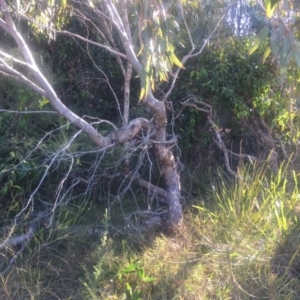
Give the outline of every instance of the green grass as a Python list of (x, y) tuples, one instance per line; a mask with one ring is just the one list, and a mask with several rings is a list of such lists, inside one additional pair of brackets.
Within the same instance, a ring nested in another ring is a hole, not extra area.
[[(300, 201), (297, 184), (297, 174), (287, 170), (287, 166), (282, 166), (277, 175), (271, 175), (265, 166), (256, 166), (250, 170), (240, 170), (240, 180), (233, 184), (227, 184), (227, 180), (220, 174), (218, 182), (207, 194), (205, 201), (198, 199), (193, 206), (186, 211), (183, 223), (172, 234), (156, 236), (151, 247), (145, 247), (141, 252), (135, 252), (127, 243), (120, 252), (115, 249), (116, 242), (108, 239), (100, 248), (100, 254), (96, 252), (95, 257), (98, 261), (86, 278), (86, 299), (253, 299), (297, 299), (299, 291), (300, 259), (298, 259), (299, 238), (297, 234), (298, 222), (297, 207)], [(136, 270), (125, 276), (117, 276), (123, 268), (128, 268), (138, 258), (145, 275), (156, 279), (148, 283), (141, 281)], [(134, 291), (141, 291), (140, 298), (125, 293), (127, 284), (134, 287)], [(127, 259), (130, 254), (131, 260)]]
[[(27, 251), (7, 275), (1, 278), (0, 299), (130, 299), (156, 299), (160, 300), (181, 299), (191, 300), (196, 299), (299, 299), (300, 281), (300, 242), (299, 233), (300, 195), (298, 189), (298, 174), (290, 169), (289, 164), (284, 164), (276, 175), (270, 173), (266, 166), (243, 167), (239, 171), (240, 179), (233, 183), (220, 172), (218, 179), (205, 194), (193, 200), (193, 204), (186, 209), (183, 221), (175, 231), (164, 233), (148, 233), (145, 237), (129, 236), (111, 236), (106, 232), (102, 237), (92, 242), (83, 235), (62, 235), (58, 232), (46, 238), (35, 241), (31, 251)], [(62, 226), (70, 226), (70, 212), (61, 217)], [(85, 212), (80, 212), (81, 219), (75, 216), (76, 222), (83, 222)], [(89, 214), (88, 220), (93, 220)]]

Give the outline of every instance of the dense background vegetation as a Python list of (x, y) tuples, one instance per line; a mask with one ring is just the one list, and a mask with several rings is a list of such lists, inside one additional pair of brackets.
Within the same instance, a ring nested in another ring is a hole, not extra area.
[[(61, 116), (53, 111), (47, 100), (23, 85), (0, 74), (0, 218), (3, 241), (7, 238), (24, 234), (31, 221), (45, 211), (51, 211), (51, 222), (43, 225), (13, 265), (1, 276), (0, 299), (292, 299), (298, 299), (300, 282), (299, 231), (299, 97), (300, 72), (293, 57), (283, 73), (282, 66), (272, 53), (266, 58), (267, 41), (263, 41), (253, 54), (256, 33), (269, 22), (260, 6), (241, 1), (237, 4), (215, 1), (209, 1), (193, 8), (193, 3), (186, 8), (191, 34), (198, 45), (202, 45), (224, 12), (226, 16), (200, 55), (193, 58), (186, 63), (166, 104), (170, 123), (167, 128), (168, 134), (178, 138), (174, 151), (182, 173), (182, 203), (184, 210), (183, 222), (175, 230), (142, 232), (135, 224), (140, 222), (142, 211), (152, 208), (159, 212), (165, 210), (165, 205), (140, 187), (132, 184), (130, 178), (118, 176), (124, 170), (124, 149), (116, 147), (105, 154), (92, 144), (86, 135), (81, 134)], [(40, 68), (49, 80), (65, 105), (90, 122), (104, 135), (111, 129), (110, 124), (100, 122), (103, 118), (109, 120), (118, 127), (122, 126), (121, 112), (123, 105), (124, 77), (115, 56), (92, 44), (59, 34), (53, 39), (24, 19), (15, 16), (19, 28), (28, 42)], [(138, 174), (164, 188), (154, 151), (143, 153), (141, 144), (133, 153), (130, 164), (137, 165)], [(130, 119), (138, 117), (151, 118), (151, 111), (139, 102), (140, 92), (139, 78), (134, 74), (131, 83), (131, 100)], [(67, 15), (60, 21), (63, 28), (79, 35), (90, 29), (90, 37), (99, 38), (96, 31), (76, 16)], [(183, 57), (189, 34), (183, 27), (174, 38), (176, 56)], [(5, 270), (20, 247), (12, 245), (1, 249), (1, 269)], [(17, 58), (21, 54), (10, 36), (0, 31), (1, 49), (8, 50)], [(238, 176), (232, 177), (224, 162), (224, 153), (217, 142), (216, 129), (229, 152), (230, 167)], [(204, 110), (181, 105), (185, 101), (193, 98), (211, 108), (211, 116)], [(169, 82), (159, 82), (154, 93), (159, 97), (166, 92)], [(292, 30), (299, 35), (296, 17)], [(281, 14), (288, 19), (290, 11), (282, 9)], [(104, 25), (99, 21), (98, 27), (104, 31)], [(293, 6), (293, 13), (297, 16), (297, 6)], [(91, 19), (96, 17), (86, 8)], [(211, 117), (215, 126), (208, 122)]]

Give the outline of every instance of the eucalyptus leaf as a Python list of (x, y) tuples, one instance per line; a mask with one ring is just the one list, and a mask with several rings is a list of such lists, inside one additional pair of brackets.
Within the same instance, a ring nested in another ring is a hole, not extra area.
[(271, 52), (271, 48), (268, 46), (265, 51), (263, 55), (263, 63), (264, 63), (270, 54)]
[(266, 24), (259, 32), (256, 37), (254, 41), (254, 43), (252, 47), (249, 52), (250, 55), (258, 49), (258, 48), (263, 42), (267, 37), (269, 33), (269, 28)]
[(279, 52), (279, 34), (277, 30), (274, 30), (271, 35), (270, 42), (271, 49), (275, 57), (276, 56), (277, 56)]
[(264, 2), (265, 4), (266, 14), (268, 18), (271, 18), (279, 2), (279, 0), (265, 0)]

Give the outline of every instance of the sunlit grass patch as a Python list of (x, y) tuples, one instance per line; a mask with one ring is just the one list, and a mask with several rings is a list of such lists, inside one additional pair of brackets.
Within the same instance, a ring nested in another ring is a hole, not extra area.
[[(208, 192), (206, 201), (200, 199), (186, 211), (182, 224), (172, 234), (156, 236), (151, 247), (147, 246), (142, 251), (133, 253), (129, 239), (120, 254), (111, 250), (115, 246), (113, 241), (109, 240), (110, 249), (101, 253), (102, 271), (115, 270), (113, 275), (107, 276), (106, 272), (95, 280), (95, 273), (100, 264), (95, 266), (94, 275), (90, 273), (85, 283), (88, 290), (87, 299), (253, 299), (297, 299), (299, 290), (300, 258), (298, 262), (299, 235), (295, 236), (298, 227), (298, 205), (299, 207), (298, 177), (295, 172), (288, 173), (287, 166), (282, 166), (277, 175), (270, 174), (266, 166), (256, 167), (251, 170), (240, 170), (240, 178), (234, 183), (229, 183), (220, 173), (219, 182)], [(141, 282), (137, 271), (132, 269), (131, 273), (120, 278), (117, 274), (124, 268), (128, 268), (135, 259), (139, 261), (144, 273), (153, 280), (146, 282)], [(137, 293), (128, 293), (128, 283)], [(93, 290), (101, 290), (102, 294), (93, 294)], [(128, 255), (133, 257), (129, 262)]]
[[(236, 182), (231, 181), (220, 172), (218, 178), (205, 193), (192, 201), (193, 205), (186, 208), (182, 223), (174, 231), (161, 233), (149, 232), (143, 235), (123, 234), (119, 231), (111, 231), (111, 221), (106, 213), (87, 208), (83, 210), (67, 209), (58, 218), (54, 232), (39, 232), (30, 246), (16, 262), (6, 276), (1, 276), (0, 287), (0, 299), (39, 299), (43, 300), (60, 299), (155, 299), (159, 300), (180, 299), (192, 300), (229, 299), (298, 299), (300, 287), (300, 257), (299, 216), (300, 198), (298, 188), (298, 173), (289, 170), (288, 165), (283, 165), (277, 174), (271, 174), (265, 165), (240, 169), (240, 177)], [(92, 221), (101, 226), (102, 233), (92, 240), (79, 230)]]
[[(298, 225), (298, 218), (294, 208), (299, 204), (299, 197), (297, 185), (297, 175), (293, 173), (292, 178), (294, 185), (291, 191), (287, 190), (287, 171), (283, 166), (277, 175), (265, 176), (266, 170), (262, 167), (250, 173), (246, 172), (242, 173), (237, 183), (230, 187), (222, 179), (218, 190), (212, 193), (212, 205), (194, 206), (198, 213), (192, 219), (192, 230), (198, 239), (194, 243), (198, 243), (202, 256), (191, 280), (195, 283), (203, 280), (202, 276), (197, 276), (197, 270), (206, 273), (207, 285), (206, 292), (207, 296), (199, 296), (198, 299), (224, 299), (228, 298), (246, 299), (258, 297), (264, 297), (272, 299), (282, 299), (282, 297), (296, 297), (298, 290), (290, 288), (299, 284), (295, 275), (292, 279), (289, 272), (276, 273), (274, 266), (275, 262), (274, 256), (278, 251), (280, 244), (285, 242)], [(286, 262), (286, 270), (292, 266), (292, 260), (298, 249), (300, 240), (294, 241), (298, 245), (284, 250), (290, 253)], [(284, 279), (289, 276), (289, 280)]]

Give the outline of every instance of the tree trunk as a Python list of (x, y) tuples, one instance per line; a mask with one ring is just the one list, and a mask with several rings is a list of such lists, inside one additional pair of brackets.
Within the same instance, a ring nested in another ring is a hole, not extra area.
[[(181, 221), (182, 215), (182, 210), (180, 202), (180, 178), (174, 156), (170, 148), (170, 144), (166, 143), (166, 133), (167, 117), (165, 104), (154, 97), (150, 87), (149, 86), (148, 93), (145, 97), (144, 102), (154, 113), (154, 122), (156, 133), (156, 140), (154, 143), (155, 151), (159, 165), (161, 175), (165, 178), (167, 189), (167, 201), (169, 209), (166, 219), (162, 220), (162, 224), (168, 227), (176, 225)], [(142, 65), (137, 58), (133, 48), (130, 35), (126, 28), (126, 20), (122, 22), (121, 18), (115, 6), (111, 0), (106, 0), (105, 3), (108, 11), (114, 24), (124, 48), (128, 59), (138, 74), (141, 74), (143, 66)]]
[(156, 142), (155, 145), (156, 154), (160, 169), (160, 173), (165, 179), (167, 187), (167, 202), (169, 207), (168, 216), (166, 222), (166, 226), (169, 227), (177, 224), (181, 221), (182, 215), (182, 210), (180, 202), (181, 187), (180, 184), (180, 175), (177, 169), (177, 165), (175, 161), (175, 158), (170, 148), (171, 148), (170, 144), (166, 143), (166, 130), (167, 118), (165, 104), (155, 99), (152, 93), (150, 91), (146, 99), (146, 103), (155, 113)]

